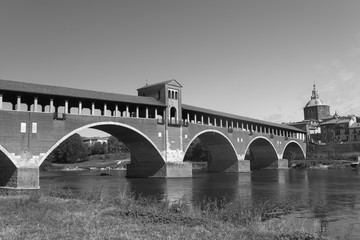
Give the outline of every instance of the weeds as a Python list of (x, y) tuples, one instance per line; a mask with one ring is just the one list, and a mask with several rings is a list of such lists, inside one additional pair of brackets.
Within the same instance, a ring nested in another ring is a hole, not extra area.
[(39, 191), (20, 196), (16, 196), (0, 199), (0, 239), (112, 239), (231, 239), (325, 239), (318, 235), (306, 232), (289, 224), (280, 218), (285, 214), (295, 211), (298, 206), (289, 200), (283, 199), (275, 203), (267, 202), (256, 203), (249, 200), (235, 201), (229, 201), (226, 197), (216, 200), (206, 198), (191, 207), (186, 201), (185, 197), (173, 202), (167, 199), (161, 201), (156, 197), (145, 196), (126, 193), (126, 189), (121, 191), (116, 196), (109, 198), (102, 198), (102, 189), (87, 194), (77, 195), (70, 189), (64, 188), (57, 191)]

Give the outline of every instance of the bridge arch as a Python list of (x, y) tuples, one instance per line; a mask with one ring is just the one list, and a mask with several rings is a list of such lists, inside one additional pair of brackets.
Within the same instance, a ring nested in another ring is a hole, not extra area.
[(250, 168), (251, 170), (264, 168), (269, 166), (274, 162), (278, 160), (278, 155), (275, 147), (272, 142), (267, 139), (267, 138), (262, 136), (258, 136), (251, 140), (247, 146), (245, 152), (245, 160), (250, 160)]
[(45, 160), (50, 153), (64, 141), (72, 135), (81, 131), (85, 129), (91, 128), (103, 131), (117, 138), (125, 144), (129, 149), (131, 153), (131, 161), (135, 161), (139, 163), (144, 162), (148, 164), (154, 163), (161, 166), (165, 164), (164, 158), (155, 143), (145, 134), (136, 128), (126, 124), (118, 122), (106, 121), (108, 122), (98, 122), (85, 125), (74, 130), (68, 133), (56, 142), (42, 157), (40, 161), (40, 164)]
[(14, 161), (13, 160), (11, 155), (5, 148), (0, 145), (0, 186), (4, 186), (8, 183), (10, 179), (13, 175), (17, 168)]
[(226, 135), (219, 131), (213, 129), (209, 129), (198, 133), (193, 137), (187, 146), (185, 153), (187, 152), (191, 144), (198, 137), (206, 146), (210, 154), (208, 161), (208, 172), (220, 172), (229, 171), (229, 169), (237, 163), (238, 159), (237, 151), (232, 143)]
[(283, 159), (294, 160), (304, 159), (306, 158), (306, 154), (304, 151), (304, 150), (298, 142), (291, 140), (285, 146), (282, 155), (281, 155)]

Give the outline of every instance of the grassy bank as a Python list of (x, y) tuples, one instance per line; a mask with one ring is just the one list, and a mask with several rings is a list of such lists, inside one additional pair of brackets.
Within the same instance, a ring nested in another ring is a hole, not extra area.
[(296, 210), (300, 205), (290, 204), (286, 201), (280, 201), (276, 203), (254, 203), (249, 201), (229, 202), (225, 199), (218, 201), (205, 200), (191, 208), (181, 200), (174, 203), (167, 201), (159, 202), (152, 198), (136, 197), (130, 194), (119, 193), (117, 197), (109, 199), (102, 199), (101, 193), (91, 193), (80, 196), (74, 195), (70, 190), (41, 192), (20, 193), (0, 196), (0, 239), (176, 239), (280, 239), (327, 239), (320, 236), (318, 232), (305, 232), (301, 225), (295, 226), (280, 217)]

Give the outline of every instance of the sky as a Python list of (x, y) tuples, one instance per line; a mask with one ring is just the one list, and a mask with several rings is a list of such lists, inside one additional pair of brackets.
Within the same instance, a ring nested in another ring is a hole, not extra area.
[(133, 95), (137, 95), (137, 89), (145, 85), (172, 79), (176, 79), (183, 87), (183, 103), (224, 112), (278, 123), (303, 121), (303, 108), (310, 99), (314, 82), (322, 100), (330, 106), (331, 114), (347, 115), (351, 114), (360, 115), (360, 1), (356, 0), (199, 0), (60, 0), (0, 0), (0, 79)]

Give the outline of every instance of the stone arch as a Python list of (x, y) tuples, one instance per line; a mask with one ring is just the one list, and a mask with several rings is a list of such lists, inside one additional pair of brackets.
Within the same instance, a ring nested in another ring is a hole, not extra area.
[(4, 148), (0, 145), (0, 186), (12, 186), (9, 183), (10, 180), (17, 168), (14, 161), (13, 160), (10, 153)]
[(271, 141), (270, 142), (267, 138), (260, 136), (258, 136), (250, 141), (246, 148), (245, 155), (245, 160), (250, 160), (250, 170), (265, 168), (269, 166), (274, 162), (278, 160), (278, 157), (276, 149)]
[(213, 129), (209, 129), (201, 132), (194, 136), (189, 143), (186, 148), (185, 155), (189, 148), (192, 142), (197, 138), (198, 138), (206, 145), (208, 150), (210, 154), (210, 158), (208, 162), (208, 172), (218, 172), (231, 171), (232, 167), (236, 168), (233, 172), (237, 172), (237, 165), (238, 159), (236, 150), (234, 146), (227, 136), (221, 132)]
[(131, 161), (136, 163), (134, 164), (140, 164), (151, 165), (156, 166), (160, 168), (165, 164), (164, 158), (158, 148), (152, 140), (139, 130), (129, 125), (117, 122), (108, 122), (99, 122), (86, 125), (76, 129), (70, 132), (64, 136), (53, 145), (41, 158), (40, 165), (52, 151), (64, 141), (72, 135), (82, 130), (89, 128), (100, 130), (112, 135), (117, 138), (121, 141), (130, 149), (131, 153)]
[(281, 155), (283, 159), (294, 160), (306, 159), (306, 154), (304, 150), (298, 142), (294, 141), (289, 141), (285, 146), (283, 151), (282, 155)]

